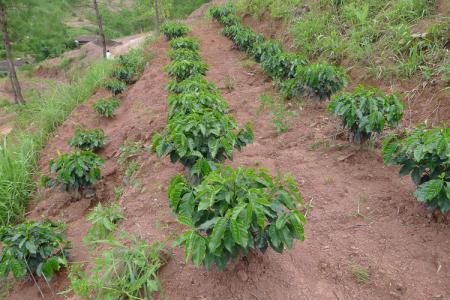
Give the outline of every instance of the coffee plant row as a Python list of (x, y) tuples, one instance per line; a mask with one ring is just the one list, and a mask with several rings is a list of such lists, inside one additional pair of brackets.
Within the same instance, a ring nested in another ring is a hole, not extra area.
[[(187, 174), (174, 176), (168, 190), (168, 195), (171, 209), (178, 217), (179, 222), (189, 229), (179, 236), (175, 245), (184, 245), (186, 260), (191, 259), (195, 265), (202, 265), (209, 269), (213, 264), (223, 271), (229, 261), (247, 255), (251, 251), (265, 251), (269, 246), (276, 251), (282, 253), (285, 247), (292, 248), (294, 240), (304, 240), (305, 217), (298, 210), (298, 206), (302, 204), (302, 199), (294, 179), (287, 177), (272, 178), (266, 171), (253, 169), (224, 167), (221, 163), (228, 159), (232, 159), (234, 149), (240, 150), (254, 140), (252, 129), (249, 123), (243, 128), (238, 128), (236, 121), (228, 112), (228, 103), (222, 98), (217, 87), (203, 78), (209, 67), (202, 62), (198, 52), (199, 44), (197, 40), (183, 36), (172, 39), (174, 30), (167, 30), (166, 36), (170, 41), (171, 50), (168, 55), (172, 61), (165, 69), (173, 80), (166, 86), (169, 92), (168, 103), (168, 123), (164, 133), (154, 135), (152, 147), (159, 157), (169, 155), (173, 163), (179, 161), (186, 167)], [(168, 24), (166, 28), (175, 28)]]
[[(266, 39), (263, 35), (258, 35), (250, 28), (242, 25), (233, 4), (223, 6), (215, 6), (210, 9), (211, 16), (220, 23), (224, 25), (223, 34), (232, 40), (236, 47), (245, 52), (257, 62), (261, 64), (262, 69), (273, 78), (283, 97), (289, 99), (302, 96), (306, 88), (314, 92), (323, 100), (328, 99), (334, 94), (343, 89), (347, 83), (347, 77), (343, 69), (320, 63), (308, 65), (308, 61), (302, 55), (285, 52), (280, 44)], [(444, 213), (450, 210), (450, 175), (449, 171), (450, 159), (449, 128), (445, 126), (429, 130), (422, 127), (399, 136), (393, 136), (385, 140), (383, 148), (384, 161), (388, 164), (396, 164), (401, 165), (400, 175), (410, 174), (417, 187), (415, 194), (418, 200), (432, 210), (438, 209)], [(350, 93), (342, 93), (334, 95), (328, 109), (331, 113), (341, 118), (344, 126), (351, 131), (354, 143), (362, 143), (370, 139), (374, 133), (381, 133), (387, 126), (392, 128), (398, 125), (403, 115), (403, 105), (396, 94), (384, 95), (380, 90), (373, 88), (366, 89), (360, 86)]]

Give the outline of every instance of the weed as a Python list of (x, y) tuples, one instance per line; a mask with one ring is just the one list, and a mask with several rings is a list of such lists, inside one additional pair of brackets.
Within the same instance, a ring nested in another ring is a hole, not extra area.
[(121, 166), (125, 166), (129, 160), (133, 159), (144, 151), (144, 146), (142, 142), (143, 141), (127, 141), (121, 146), (120, 151), (120, 153), (118, 157), (118, 162)]
[(324, 139), (318, 139), (308, 147), (308, 150), (313, 151), (328, 151), (331, 147), (330, 143), (328, 140)]
[(130, 182), (130, 180), (135, 173), (135, 172), (139, 170), (139, 164), (134, 161), (130, 162), (129, 162), (126, 168), (124, 177), (124, 181), (125, 185), (128, 185)]
[(272, 123), (274, 126), (278, 134), (286, 133), (289, 129), (292, 118), (297, 115), (297, 112), (286, 109), (285, 105), (279, 101), (273, 99), (273, 97), (264, 94), (260, 96), (260, 100), (261, 104), (257, 111), (259, 113), (264, 110), (269, 109), (271, 110), (272, 119)]
[(123, 209), (116, 203), (111, 204), (109, 207), (105, 207), (100, 203), (88, 214), (87, 219), (92, 225), (83, 241), (87, 243), (90, 243), (94, 241), (99, 240), (107, 239), (116, 229), (117, 223), (125, 219), (123, 213)]
[(235, 88), (236, 82), (234, 77), (230, 75), (226, 75), (224, 79), (224, 85), (225, 89), (229, 92), (232, 92)]
[(123, 196), (124, 192), (124, 188), (120, 186), (118, 187), (114, 187), (114, 201), (117, 201)]
[(370, 273), (369, 269), (358, 264), (352, 264), (350, 269), (353, 276), (353, 277), (357, 283), (362, 284), (368, 283), (370, 280)]
[(239, 64), (244, 68), (246, 69), (253, 70), (255, 68), (256, 64), (257, 63), (253, 60), (251, 59), (247, 59), (243, 61)]

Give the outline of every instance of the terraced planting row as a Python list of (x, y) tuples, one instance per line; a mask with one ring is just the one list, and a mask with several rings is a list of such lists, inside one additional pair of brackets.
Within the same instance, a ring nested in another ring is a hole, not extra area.
[[(243, 51), (261, 65), (262, 69), (272, 78), (281, 95), (286, 99), (298, 99), (306, 93), (316, 95), (319, 100), (326, 100), (331, 98), (328, 108), (329, 112), (341, 119), (344, 128), (347, 128), (353, 141), (360, 144), (369, 141), (374, 135), (382, 133), (386, 127), (395, 128), (399, 123), (403, 115), (403, 106), (397, 94), (386, 95), (381, 91), (375, 88), (367, 88), (360, 86), (350, 92), (339, 92), (347, 85), (348, 77), (343, 69), (323, 63), (310, 64), (301, 54), (285, 52), (279, 43), (268, 40), (262, 35), (258, 35), (250, 28), (242, 25), (239, 17), (234, 6), (230, 4), (225, 6), (215, 6), (210, 9), (211, 16), (225, 27), (221, 33), (231, 39), (238, 49)], [(432, 211), (439, 211), (444, 214), (450, 210), (450, 128), (445, 125), (427, 130), (425, 124), (413, 130), (391, 135), (384, 140), (382, 150), (385, 163), (389, 165), (401, 165), (400, 176), (410, 175), (417, 188), (415, 197)]]

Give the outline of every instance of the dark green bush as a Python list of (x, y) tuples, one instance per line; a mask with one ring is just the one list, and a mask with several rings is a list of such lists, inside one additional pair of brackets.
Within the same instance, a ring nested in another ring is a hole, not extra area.
[(181, 61), (174, 61), (167, 65), (165, 69), (170, 76), (180, 82), (191, 77), (199, 75), (205, 75), (208, 69), (208, 65), (202, 62), (198, 61), (183, 60)]
[(283, 50), (280, 44), (276, 42), (270, 41), (264, 41), (264, 40), (261, 42), (257, 42), (251, 50), (250, 55), (254, 58), (256, 62), (260, 63), (269, 58), (277, 55), (282, 53), (284, 51)]
[(198, 51), (199, 49), (199, 44), (197, 40), (193, 38), (183, 37), (179, 38), (178, 38), (171, 40), (169, 44), (170, 46), (173, 50), (182, 49), (188, 49), (194, 51)]
[(224, 18), (231, 17), (236, 15), (236, 10), (234, 6), (235, 5), (229, 4), (228, 5), (222, 6), (212, 6), (209, 10), (210, 15), (216, 20), (221, 23), (223, 24), (224, 20)]
[(179, 175), (173, 178), (168, 190), (168, 194), (171, 208), (179, 217), (179, 222), (189, 227), (188, 231), (180, 235), (176, 243), (184, 245), (186, 261), (191, 257), (194, 265), (203, 265), (208, 269), (215, 263), (221, 271), (226, 267), (229, 261), (247, 255), (251, 251), (259, 250), (264, 253), (269, 246), (277, 252), (282, 253), (285, 247), (292, 248), (295, 239), (304, 241), (304, 226), (306, 219), (298, 210), (298, 205), (303, 205), (301, 196), (296, 183), (291, 177), (278, 177), (274, 179), (264, 170), (258, 170), (241, 168), (235, 169), (218, 165), (216, 170), (208, 174), (198, 186), (191, 186), (183, 176)]
[(86, 150), (95, 151), (102, 148), (107, 144), (108, 138), (105, 134), (102, 129), (89, 130), (85, 130), (77, 129), (73, 138), (69, 141), (69, 145), (77, 148), (81, 150)]
[(7, 277), (11, 272), (15, 278), (21, 278), (27, 275), (36, 275), (44, 278), (47, 282), (51, 281), (54, 273), (67, 265), (67, 251), (70, 247), (70, 242), (63, 236), (63, 226), (49, 221), (42, 222), (30, 221), (21, 224), (5, 226), (0, 228), (0, 239), (2, 246), (0, 258), (0, 276)]
[(189, 60), (190, 61), (198, 61), (202, 60), (200, 54), (196, 51), (195, 51), (188, 49), (182, 48), (180, 49), (174, 50), (170, 50), (168, 53), (169, 58), (173, 61)]
[(177, 23), (169, 23), (167, 24), (163, 24), (161, 27), (161, 32), (165, 35), (168, 40), (171, 40), (177, 38), (186, 36), (189, 31), (189, 27), (185, 25)]
[(76, 151), (71, 153), (61, 155), (56, 159), (50, 160), (50, 169), (51, 173), (56, 173), (56, 179), (50, 179), (47, 183), (49, 187), (53, 187), (60, 186), (61, 190), (64, 191), (74, 193), (77, 198), (80, 192), (83, 192), (86, 187), (93, 186), (100, 178), (100, 167), (104, 165), (104, 160), (93, 152), (89, 151)]
[(247, 124), (245, 129), (239, 129), (234, 119), (220, 112), (208, 110), (204, 110), (201, 112), (197, 112), (186, 115), (177, 115), (171, 118), (168, 123), (167, 131), (164, 135), (156, 134), (153, 138), (152, 148), (157, 154), (159, 158), (169, 154), (172, 162), (180, 161), (185, 166), (189, 169), (200, 159), (204, 158), (213, 162), (221, 162), (228, 158), (232, 160), (234, 147), (239, 150), (248, 144), (253, 143), (253, 133), (250, 124)]
[(127, 90), (127, 87), (125, 82), (120, 80), (116, 78), (111, 78), (105, 82), (105, 88), (110, 91), (115, 96), (116, 96), (122, 93)]
[(99, 100), (92, 105), (93, 109), (100, 115), (104, 117), (108, 117), (109, 118), (114, 116), (114, 111), (120, 106), (120, 102), (119, 100), (114, 98), (109, 98), (111, 99), (103, 99)]
[(178, 94), (183, 93), (207, 91), (213, 93), (218, 93), (218, 89), (214, 84), (210, 83), (200, 75), (192, 76), (180, 82), (178, 82), (175, 80), (170, 81), (167, 86), (167, 89), (169, 92)]
[(392, 135), (384, 140), (383, 145), (383, 157), (386, 164), (391, 165), (395, 164), (403, 167), (400, 170), (400, 176), (410, 175), (417, 188), (415, 195), (417, 199), (431, 210), (439, 209), (443, 213), (450, 211), (450, 128), (446, 127), (439, 127), (431, 129), (426, 129), (425, 126), (421, 126), (410, 132), (408, 132), (402, 137)]
[(396, 127), (400, 121), (403, 115), (403, 105), (395, 94), (387, 96), (383, 94), (380, 90), (373, 88), (367, 90), (362, 86), (360, 86), (350, 93), (342, 93), (333, 97), (327, 109), (333, 114), (341, 118), (344, 126), (350, 130), (353, 134), (353, 140), (358, 143), (362, 143), (370, 139), (373, 133), (381, 133), (387, 125), (391, 127)]
[(305, 86), (310, 88), (313, 92), (319, 96), (320, 100), (325, 100), (330, 98), (330, 96), (344, 88), (347, 84), (348, 79), (345, 70), (341, 68), (326, 64), (322, 64), (318, 63), (304, 67), (299, 67), (297, 71), (297, 79), (303, 82)]
[(216, 93), (211, 93), (207, 91), (200, 91), (198, 92), (187, 92), (179, 94), (172, 95), (168, 97), (169, 111), (169, 119), (177, 115), (181, 114), (185, 115), (196, 112), (200, 112), (208, 109), (224, 114), (228, 108), (228, 103), (224, 101), (220, 95)]
[(273, 55), (263, 55), (263, 59), (261, 62), (261, 66), (266, 73), (274, 79), (294, 78), (296, 75), (298, 67), (304, 67), (308, 62), (306, 58), (300, 55), (295, 53), (283, 52), (278, 52)]

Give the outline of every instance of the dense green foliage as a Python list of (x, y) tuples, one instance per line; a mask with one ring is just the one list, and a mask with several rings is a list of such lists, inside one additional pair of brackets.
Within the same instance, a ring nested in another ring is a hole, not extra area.
[(118, 60), (118, 64), (113, 71), (113, 76), (117, 79), (122, 81), (127, 84), (132, 84), (136, 82), (139, 78), (143, 72), (146, 64), (146, 59), (143, 53), (142, 49), (132, 49), (126, 54), (119, 56)]
[(318, 63), (303, 68), (299, 68), (297, 73), (296, 78), (302, 81), (306, 87), (310, 88), (314, 93), (318, 95), (321, 100), (329, 99), (331, 95), (339, 91), (347, 85), (347, 76), (344, 70), (340, 68), (331, 65)]
[(63, 227), (50, 222), (43, 222), (29, 221), (15, 226), (9, 225), (0, 228), (0, 239), (2, 247), (0, 258), (0, 276), (7, 277), (10, 271), (15, 278), (21, 278), (28, 274), (35, 275), (42, 277), (48, 282), (52, 279), (54, 273), (60, 270), (60, 268), (67, 265), (67, 250), (70, 246), (69, 242), (63, 235)]
[(386, 125), (393, 127), (397, 126), (403, 115), (403, 106), (395, 94), (387, 96), (383, 94), (380, 90), (373, 88), (367, 90), (361, 86), (350, 93), (342, 93), (334, 96), (328, 107), (329, 111), (342, 119), (343, 125), (353, 133), (353, 140), (358, 143), (362, 143), (371, 138), (373, 133), (381, 133), (384, 129)]
[(166, 23), (168, 24), (163, 24), (161, 27), (161, 32), (165, 35), (168, 40), (171, 40), (175, 38), (183, 37), (187, 35), (189, 31), (189, 27), (183, 24), (177, 23)]
[(411, 132), (407, 132), (404, 137), (389, 136), (383, 143), (383, 155), (384, 161), (388, 164), (396, 164), (402, 166), (400, 170), (400, 176), (410, 175), (417, 188), (415, 195), (420, 202), (424, 204), (431, 210), (438, 209), (444, 213), (450, 210), (450, 128), (446, 127), (439, 127), (432, 129), (427, 129), (423, 126), (417, 128)]
[(110, 79), (106, 81), (104, 85), (107, 90), (112, 91), (110, 92), (114, 95), (112, 96), (116, 96), (126, 91), (127, 89), (127, 87), (126, 82), (123, 81), (116, 78), (110, 78)]
[(213, 83), (209, 83), (203, 76), (192, 76), (178, 83), (176, 80), (171, 80), (167, 86), (167, 90), (172, 93), (178, 94), (195, 92), (199, 92), (203, 91), (213, 93), (218, 93), (218, 89)]
[(113, 239), (98, 242), (108, 246), (108, 250), (102, 251), (101, 255), (92, 262), (93, 268), (88, 272), (81, 271), (81, 266), (76, 265), (72, 267), (69, 276), (73, 292), (84, 299), (94, 299), (98, 300), (109, 299), (154, 299), (155, 293), (162, 291), (157, 275), (157, 271), (166, 263), (163, 257), (164, 252), (164, 245), (159, 243), (149, 244), (142, 240), (133, 236), (128, 233), (124, 233), (127, 237), (128, 241), (121, 241)]
[(224, 114), (228, 108), (228, 103), (223, 100), (221, 96), (217, 93), (213, 93), (206, 91), (201, 91), (197, 92), (186, 92), (179, 94), (170, 95), (168, 98), (169, 110), (169, 119), (179, 114), (186, 115), (193, 113), (198, 112), (209, 110)]
[(90, 151), (76, 151), (71, 153), (58, 155), (59, 157), (50, 161), (50, 170), (52, 173), (56, 173), (56, 178), (49, 181), (48, 184), (51, 187), (60, 186), (62, 191), (71, 192), (75, 193), (76, 195), (84, 190), (84, 188), (94, 185), (100, 178), (100, 167), (104, 165), (104, 160), (97, 155)]
[(172, 50), (168, 52), (168, 57), (173, 61), (180, 61), (185, 60), (194, 61), (198, 61), (202, 60), (198, 52), (188, 49), (180, 48), (182, 49)]
[(114, 111), (120, 106), (120, 102), (118, 99), (112, 98), (108, 98), (110, 99), (101, 99), (95, 102), (92, 106), (95, 111), (101, 116), (110, 118), (114, 116)]
[(108, 138), (103, 131), (104, 130), (99, 129), (89, 130), (85, 130), (77, 129), (73, 137), (69, 142), (70, 146), (77, 148), (81, 150), (86, 150), (95, 151), (102, 148), (107, 144)]
[(225, 159), (232, 159), (234, 147), (239, 150), (253, 141), (253, 135), (251, 125), (248, 123), (245, 129), (239, 129), (235, 121), (231, 116), (225, 115), (222, 112), (206, 109), (201, 112), (197, 111), (186, 115), (178, 114), (169, 120), (167, 128), (167, 133), (163, 135), (156, 134), (153, 138), (153, 143), (152, 147), (159, 157), (167, 155), (170, 155), (172, 162), (180, 161), (186, 167), (191, 168), (198, 160), (203, 158), (213, 162), (221, 162)]
[(190, 228), (177, 239), (177, 244), (184, 245), (186, 260), (191, 257), (195, 265), (203, 265), (208, 269), (215, 263), (222, 271), (231, 259), (235, 259), (257, 249), (265, 253), (269, 245), (277, 252), (282, 253), (285, 246), (292, 248), (294, 239), (304, 240), (305, 217), (297, 210), (302, 203), (302, 199), (295, 182), (290, 178), (278, 178), (274, 179), (262, 170), (258, 170), (218, 166), (217, 170), (208, 174), (198, 186), (191, 186), (181, 174), (173, 178), (168, 190), (170, 205), (173, 211), (179, 215), (178, 221)]
[(174, 78), (179, 82), (189, 78), (190, 77), (201, 75), (205, 75), (209, 67), (204, 63), (200, 61), (184, 60), (180, 61), (172, 61), (168, 66), (167, 64), (166, 70), (169, 75)]
[(197, 40), (193, 38), (187, 37), (182, 37), (178, 38), (171, 40), (169, 44), (170, 46), (173, 50), (182, 49), (187, 49), (195, 51), (199, 50), (199, 44)]

